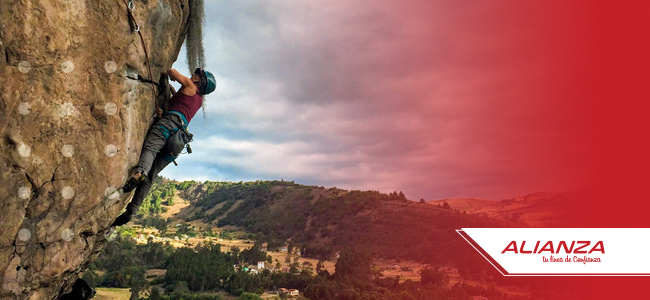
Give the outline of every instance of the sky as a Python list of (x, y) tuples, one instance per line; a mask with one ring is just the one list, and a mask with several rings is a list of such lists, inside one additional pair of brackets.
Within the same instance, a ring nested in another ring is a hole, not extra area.
[[(553, 9), (542, 4), (513, 5), (518, 1), (387, 1), (383, 0), (283, 1), (205, 1), (204, 44), (207, 68), (217, 77), (217, 90), (206, 97), (205, 118), (200, 110), (188, 126), (196, 139), (191, 145), (194, 153), (178, 158), (179, 167), (169, 165), (160, 175), (177, 180), (250, 181), (283, 179), (303, 184), (359, 190), (402, 191), (412, 200), (431, 200), (454, 197), (472, 197), (498, 200), (543, 191), (561, 192), (581, 187), (572, 172), (583, 150), (569, 146), (577, 137), (575, 111), (555, 97), (567, 84), (556, 75), (572, 71), (547, 62), (568, 55), (560, 45), (573, 36), (551, 36), (537, 25), (543, 23), (538, 12)], [(173, 67), (189, 76), (184, 47)]]

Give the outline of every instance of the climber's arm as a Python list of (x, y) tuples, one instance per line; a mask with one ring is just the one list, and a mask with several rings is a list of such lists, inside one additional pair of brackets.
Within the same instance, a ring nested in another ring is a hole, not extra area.
[(196, 92), (196, 87), (190, 78), (186, 77), (181, 74), (177, 70), (170, 68), (167, 72), (171, 79), (180, 83), (183, 86), (178, 90), (184, 94), (191, 96), (195, 94)]
[(169, 70), (168, 68), (167, 74), (170, 76), (171, 80), (179, 82), (183, 87), (190, 86), (190, 87), (194, 87), (194, 83), (192, 82), (190, 78), (183, 76), (181, 73), (174, 69), (170, 68)]

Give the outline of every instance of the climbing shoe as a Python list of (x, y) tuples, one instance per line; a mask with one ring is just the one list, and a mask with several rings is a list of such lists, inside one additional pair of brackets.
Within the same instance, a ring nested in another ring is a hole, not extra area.
[(125, 212), (116, 218), (116, 220), (112, 223), (110, 227), (115, 227), (124, 225), (128, 223), (131, 219), (131, 214), (127, 212)]
[(124, 193), (128, 193), (130, 192), (139, 186), (146, 180), (146, 176), (142, 173), (137, 179), (135, 176), (131, 176), (130, 178), (127, 182), (122, 188), (122, 189)]

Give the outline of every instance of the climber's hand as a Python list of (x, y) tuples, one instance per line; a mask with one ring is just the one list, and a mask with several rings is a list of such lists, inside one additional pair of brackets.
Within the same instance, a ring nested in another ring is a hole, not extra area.
[(157, 108), (156, 112), (156, 116), (159, 117), (161, 117), (163, 112), (162, 109), (158, 108)]

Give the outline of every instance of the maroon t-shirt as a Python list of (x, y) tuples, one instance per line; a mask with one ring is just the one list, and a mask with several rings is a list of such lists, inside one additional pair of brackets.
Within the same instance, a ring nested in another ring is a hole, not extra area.
[(192, 96), (188, 96), (180, 92), (175, 93), (170, 100), (169, 111), (177, 111), (182, 113), (186, 117), (188, 124), (201, 106), (202, 106), (203, 98), (199, 93), (197, 88), (197, 93)]

